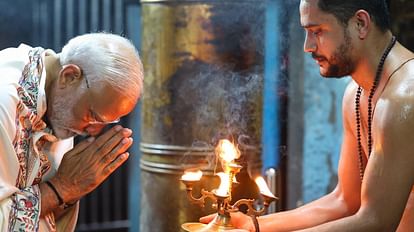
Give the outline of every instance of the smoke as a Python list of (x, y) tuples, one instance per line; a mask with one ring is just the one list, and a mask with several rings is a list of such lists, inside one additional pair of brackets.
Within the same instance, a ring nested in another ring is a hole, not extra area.
[[(171, 105), (170, 111), (174, 111), (172, 115), (179, 115), (174, 121), (173, 125), (178, 129), (183, 131), (183, 136), (192, 141), (192, 150), (209, 149), (214, 149), (220, 139), (227, 139), (238, 145), (241, 151), (259, 149), (261, 131), (262, 113), (262, 100), (263, 78), (261, 72), (236, 72), (223, 66), (213, 65), (195, 61), (190, 61), (184, 64), (182, 70), (176, 73), (170, 87), (174, 101)], [(212, 168), (215, 164), (215, 157), (213, 151), (202, 166), (208, 164)], [(193, 151), (189, 151), (183, 159), (183, 163), (189, 159)]]
[(207, 143), (208, 142), (198, 141), (194, 141), (190, 149), (184, 153), (184, 154), (179, 161), (179, 162), (184, 169), (189, 170), (194, 170), (204, 169), (209, 170), (213, 169), (216, 165), (216, 160), (214, 152), (214, 147)]
[[(228, 139), (238, 145), (244, 157), (242, 162), (250, 163), (260, 160), (260, 150), (262, 126), (263, 84), (264, 62), (265, 14), (266, 6), (265, 1), (243, 1), (235, 3), (229, 2), (212, 3), (209, 12), (210, 18), (200, 22), (200, 26), (211, 36), (208, 41), (200, 40), (191, 41), (194, 46), (196, 42), (203, 49), (197, 50), (181, 50), (181, 45), (177, 44), (178, 49), (170, 54), (172, 58), (171, 62), (178, 64), (178, 68), (173, 75), (156, 87), (154, 92), (150, 93), (151, 97), (158, 97), (159, 101), (154, 104), (155, 112), (151, 114), (152, 118), (148, 124), (148, 129), (156, 131), (167, 131), (168, 133), (154, 133), (153, 140), (159, 140), (155, 136), (160, 136), (162, 143), (183, 145), (192, 147), (181, 160), (183, 165), (194, 163), (194, 155), (201, 149), (213, 151), (220, 139)], [(280, 80), (285, 85), (287, 81), (288, 60), (287, 55), (287, 33), (289, 24), (284, 21), (288, 18), (283, 15), (281, 25), (281, 42)], [(215, 164), (215, 155), (207, 152), (209, 157), (205, 160), (197, 162), (202, 166)], [(181, 30), (186, 27), (187, 15), (183, 15), (175, 26)], [(287, 89), (278, 89), (274, 94), (283, 95), (287, 93)], [(208, 54), (199, 54), (200, 50)], [(152, 90), (147, 88), (147, 94)], [(285, 10), (281, 14), (288, 14)], [(212, 50), (204, 49), (206, 46)]]

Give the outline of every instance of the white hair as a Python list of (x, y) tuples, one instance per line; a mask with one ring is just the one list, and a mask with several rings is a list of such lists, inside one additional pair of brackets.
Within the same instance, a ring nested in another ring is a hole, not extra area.
[(137, 51), (133, 44), (127, 39), (118, 35), (107, 33), (91, 33), (78, 36), (73, 38), (63, 47), (62, 51), (59, 55), (61, 65), (72, 64), (79, 66), (89, 82), (91, 87), (105, 83), (111, 84), (111, 86), (133, 102), (136, 102), (143, 90), (143, 67)]

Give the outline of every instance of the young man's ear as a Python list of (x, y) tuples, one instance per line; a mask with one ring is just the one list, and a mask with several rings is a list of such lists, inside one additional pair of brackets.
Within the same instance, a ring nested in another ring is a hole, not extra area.
[(368, 37), (367, 36), (371, 26), (371, 18), (368, 12), (364, 10), (358, 10), (355, 14), (355, 25), (358, 35), (359, 39), (363, 40)]
[(78, 83), (82, 78), (82, 72), (79, 66), (78, 66), (74, 64), (69, 64), (63, 66), (59, 73), (58, 81), (59, 85), (60, 88), (64, 88), (70, 85), (72, 85)]

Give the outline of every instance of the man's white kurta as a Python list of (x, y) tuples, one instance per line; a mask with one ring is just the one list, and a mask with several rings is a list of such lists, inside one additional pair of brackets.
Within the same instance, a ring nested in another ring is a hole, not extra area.
[[(25, 67), (30, 62), (29, 53), (34, 49), (26, 45), (21, 45), (17, 48), (10, 48), (0, 51), (0, 231), (7, 231), (19, 229), (26, 231), (54, 231), (57, 227), (57, 231), (73, 231), (76, 225), (78, 205), (72, 208), (55, 223), (53, 215), (49, 215), (44, 218), (40, 218), (41, 195), (38, 184), (48, 179), (54, 175), (65, 152), (72, 148), (74, 139), (58, 140), (51, 134), (51, 130), (43, 127), (47, 125), (41, 120), (46, 111), (46, 101), (45, 88), (46, 70), (43, 65), (45, 53), (54, 51), (37, 48), (41, 52), (39, 56), (39, 72), (40, 81), (36, 84), (37, 90), (37, 98), (35, 110), (31, 110), (23, 104), (26, 100), (21, 98), (22, 85), (18, 83), (22, 78)], [(29, 150), (22, 156), (15, 151), (22, 135), (19, 131), (18, 125), (32, 123), (27, 138)], [(21, 176), (24, 176), (24, 181), (21, 181)], [(41, 126), (35, 125), (34, 123), (40, 124)]]

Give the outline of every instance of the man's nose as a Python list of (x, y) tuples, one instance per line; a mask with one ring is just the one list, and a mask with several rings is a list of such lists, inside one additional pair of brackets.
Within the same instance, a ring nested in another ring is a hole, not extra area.
[(317, 45), (315, 37), (312, 33), (306, 32), (306, 35), (304, 43), (304, 51), (310, 53), (315, 52), (317, 49)]
[(105, 126), (106, 125), (101, 125), (97, 124), (95, 125), (88, 125), (85, 130), (86, 130), (87, 133), (92, 136), (95, 136), (99, 134)]

